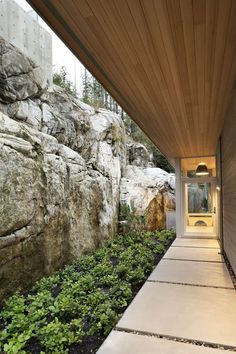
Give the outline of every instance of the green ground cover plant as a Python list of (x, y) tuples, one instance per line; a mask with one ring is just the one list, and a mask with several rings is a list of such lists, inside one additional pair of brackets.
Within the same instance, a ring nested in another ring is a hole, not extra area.
[(50, 277), (46, 277), (37, 282), (28, 294), (22, 294), (18, 292), (6, 301), (0, 313), (0, 353), (14, 354), (37, 353), (41, 354), (78, 353), (95, 353), (101, 343), (118, 321), (125, 309), (173, 240), (175, 236), (174, 232), (164, 230), (159, 232), (140, 232), (117, 237), (104, 243), (101, 247), (91, 254), (83, 256), (71, 265), (67, 266)]

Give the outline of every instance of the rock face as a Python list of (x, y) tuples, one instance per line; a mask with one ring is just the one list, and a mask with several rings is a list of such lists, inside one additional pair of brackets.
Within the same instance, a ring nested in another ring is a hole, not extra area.
[(142, 168), (135, 166), (128, 165), (125, 169), (121, 180), (120, 191), (120, 203), (128, 205), (129, 207), (134, 206), (138, 215), (144, 217), (145, 221), (145, 226), (147, 230), (152, 230), (163, 229), (165, 226), (165, 213), (175, 209), (175, 197), (174, 193), (175, 187), (175, 177), (173, 174), (169, 174), (161, 169), (157, 168)]
[(150, 157), (147, 149), (143, 144), (137, 143), (130, 143), (128, 144), (127, 145), (127, 164), (141, 167), (147, 167)]
[(0, 36), (1, 59), (0, 70), (0, 100), (7, 103), (10, 102), (14, 102), (18, 100), (23, 100), (27, 98), (39, 96), (47, 86), (47, 82), (43, 76), (43, 72), (40, 67), (38, 67), (28, 58), (18, 50), (12, 45), (8, 43)]
[[(15, 291), (19, 287), (25, 289), (42, 276), (50, 273), (70, 262), (83, 253), (89, 252), (98, 246), (102, 240), (112, 238), (116, 234), (121, 190), (121, 201), (129, 204), (133, 199), (140, 214), (145, 214), (147, 229), (161, 228), (164, 224), (164, 212), (174, 207), (173, 178), (160, 169), (146, 168), (148, 161), (148, 151), (143, 145), (134, 143), (126, 147), (124, 123), (119, 116), (103, 109), (95, 110), (91, 107), (70, 96), (57, 86), (47, 88), (47, 84), (41, 75), (39, 68), (31, 61), (11, 45), (0, 39), (1, 50), (0, 57), (0, 231), (0, 299)], [(125, 157), (128, 149), (128, 159)]]
[[(0, 277), (1, 281), (0, 298), (13, 291), (19, 286), (25, 288), (44, 274), (48, 274), (79, 256), (97, 247), (102, 240), (113, 237), (116, 233), (119, 205), (119, 187), (121, 172), (125, 165), (126, 153), (124, 125), (120, 117), (104, 110), (97, 111), (69, 96), (57, 86), (46, 91), (39, 97), (0, 105), (0, 175), (0, 220)], [(7, 95), (1, 91), (2, 97)]]

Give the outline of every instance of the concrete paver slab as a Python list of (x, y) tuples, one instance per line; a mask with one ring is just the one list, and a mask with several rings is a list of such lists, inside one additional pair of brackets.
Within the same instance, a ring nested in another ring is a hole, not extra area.
[(214, 349), (195, 345), (186, 343), (181, 343), (170, 340), (162, 339), (135, 334), (131, 333), (112, 331), (108, 337), (98, 351), (97, 354), (163, 354), (221, 354), (234, 353), (231, 351), (227, 351), (218, 349)]
[(118, 323), (117, 327), (133, 330), (145, 331), (146, 332), (201, 341), (209, 343), (214, 343), (236, 347), (236, 337), (235, 333), (236, 315), (236, 292), (232, 290), (220, 288), (212, 288), (161, 283), (147, 282), (140, 291), (126, 311), (121, 319)]
[(220, 248), (218, 240), (214, 239), (197, 239), (191, 238), (193, 239), (183, 238), (176, 238), (173, 243), (172, 246), (181, 247), (194, 247), (213, 248)]
[(171, 259), (190, 260), (201, 261), (220, 262), (224, 262), (223, 256), (219, 254), (219, 250), (217, 249), (205, 248), (198, 248), (178, 247), (170, 247), (169, 249), (164, 256), (164, 259)]
[(177, 260), (167, 260), (167, 259), (160, 262), (154, 270), (148, 279), (154, 281), (161, 281), (190, 284), (210, 286), (223, 287), (230, 288), (234, 288), (232, 281), (230, 277), (226, 266), (224, 263), (208, 262), (199, 262), (189, 261), (189, 262)]

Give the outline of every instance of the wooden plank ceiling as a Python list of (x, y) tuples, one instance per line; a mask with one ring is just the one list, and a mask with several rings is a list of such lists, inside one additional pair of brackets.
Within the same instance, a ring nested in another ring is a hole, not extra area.
[(105, 87), (124, 109), (137, 123), (160, 149), (165, 154), (170, 157), (182, 157), (214, 155), (230, 98), (236, 72), (236, 0), (230, 0), (35, 0), (27, 0), (54, 30), (81, 61)]

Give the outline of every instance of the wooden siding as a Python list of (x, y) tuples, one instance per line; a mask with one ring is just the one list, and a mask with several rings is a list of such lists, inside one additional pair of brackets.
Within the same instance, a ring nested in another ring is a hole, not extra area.
[(31, 4), (57, 33), (74, 53), (104, 86), (125, 110), (147, 134), (163, 153), (170, 157), (186, 157), (215, 155), (218, 139), (222, 129), (225, 113), (227, 109), (236, 72), (236, 0), (230, 0), (35, 0), (28, 0)]
[(228, 113), (227, 119), (225, 123), (222, 135), (221, 149), (222, 157), (222, 172), (223, 212), (223, 246), (226, 253), (233, 268), (236, 274), (236, 93), (235, 95)]

